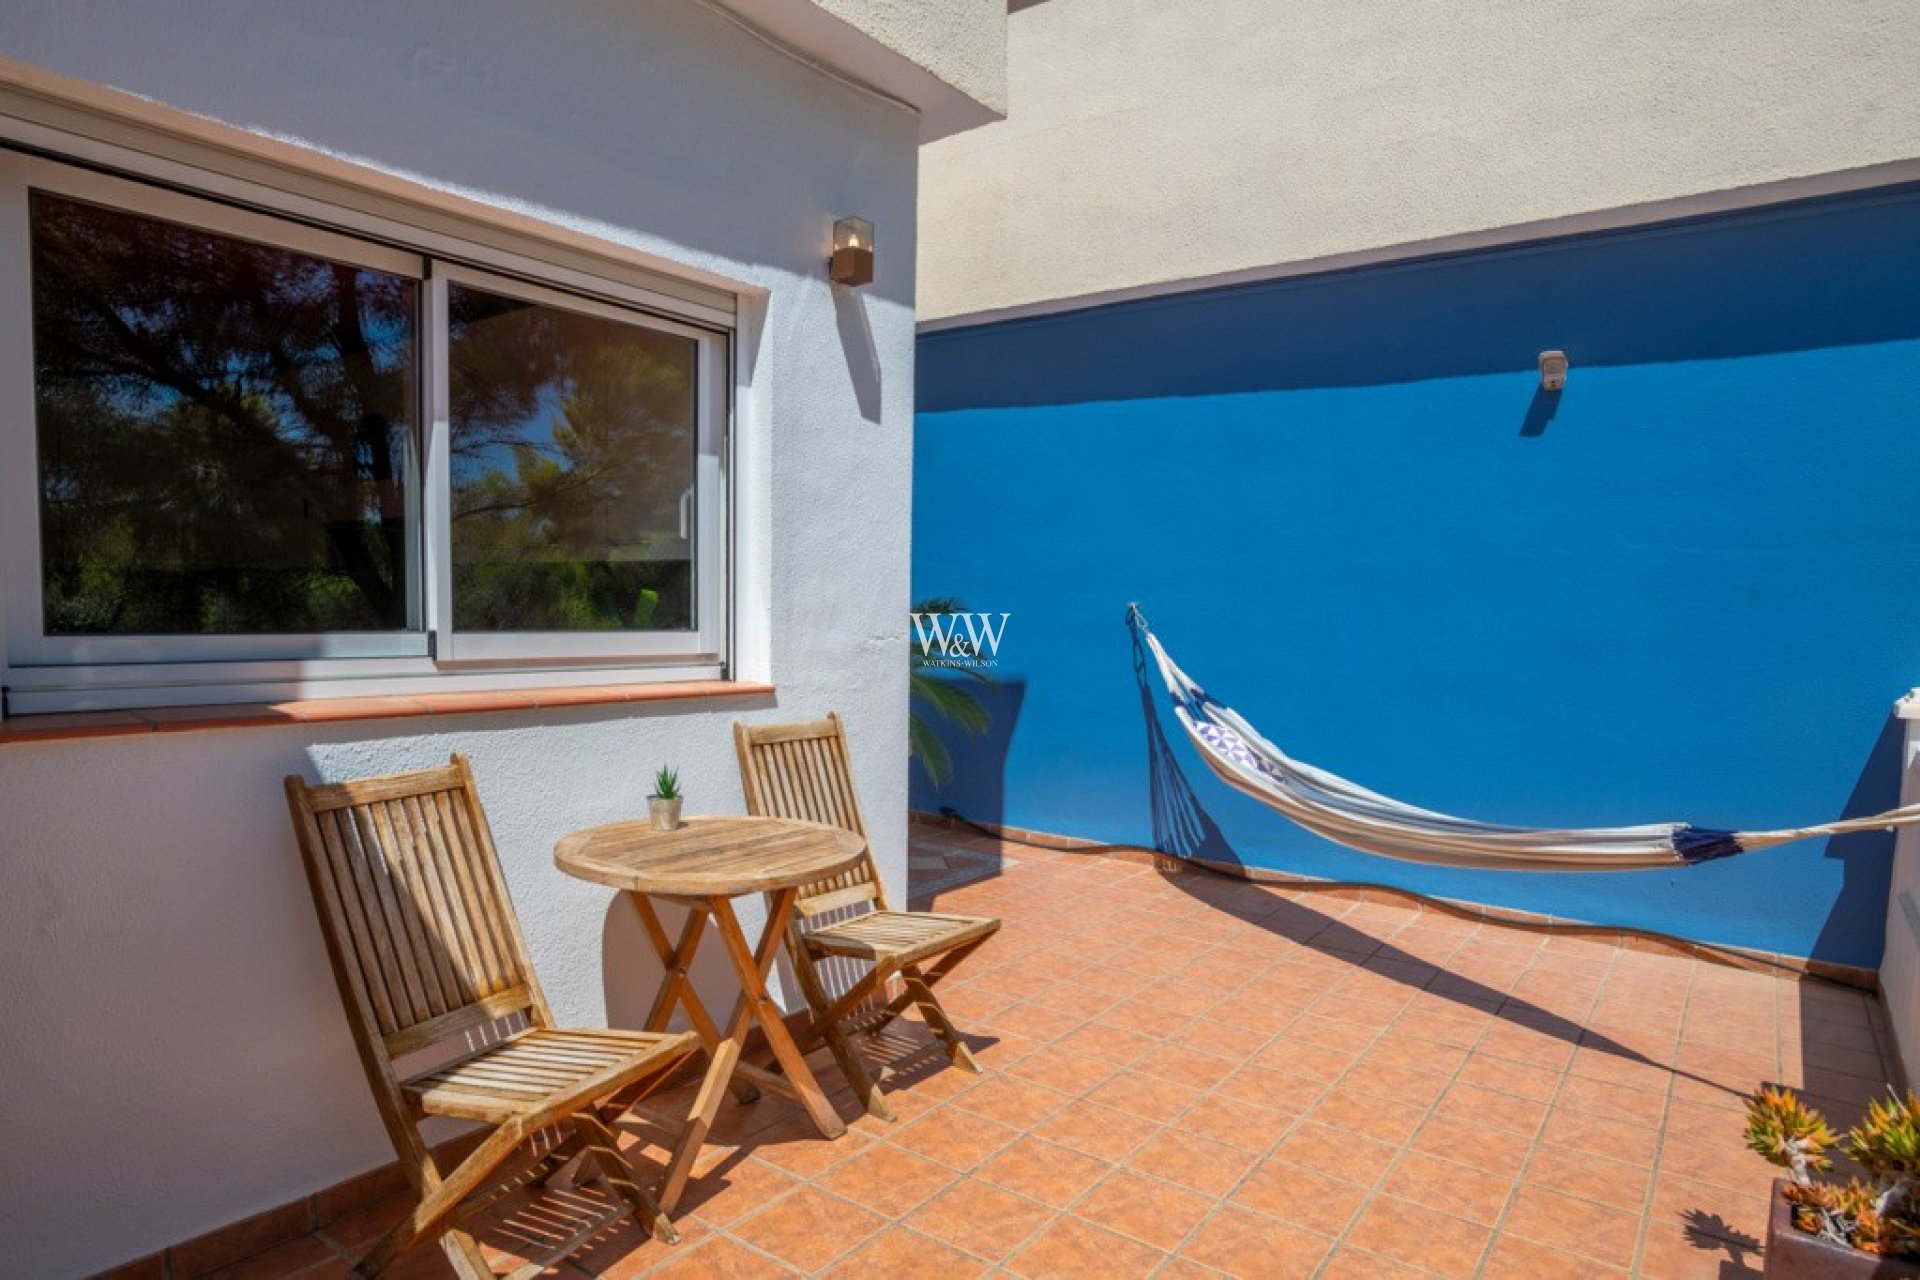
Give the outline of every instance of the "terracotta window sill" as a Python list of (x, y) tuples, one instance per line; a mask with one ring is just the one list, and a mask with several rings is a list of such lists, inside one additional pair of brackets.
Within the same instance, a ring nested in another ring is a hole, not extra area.
[(763, 683), (712, 680), (504, 690), (346, 697), (289, 701), (17, 716), (0, 721), (0, 744), (51, 740), (125, 736), (211, 729), (252, 728), (424, 716), (529, 710), (610, 704), (771, 696), (776, 687)]

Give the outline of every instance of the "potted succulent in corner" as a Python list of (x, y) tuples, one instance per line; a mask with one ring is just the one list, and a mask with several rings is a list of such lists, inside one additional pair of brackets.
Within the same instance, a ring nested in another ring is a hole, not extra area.
[(1775, 1181), (1765, 1248), (1766, 1274), (1771, 1280), (1920, 1280), (1920, 1100), (1913, 1093), (1872, 1103), (1866, 1118), (1847, 1133), (1844, 1151), (1873, 1181), (1852, 1177), (1845, 1183), (1816, 1180), (1813, 1175), (1833, 1168), (1828, 1150), (1841, 1143), (1823, 1116), (1786, 1089), (1763, 1089), (1748, 1101), (1747, 1145), (1790, 1175)]
[(681, 822), (682, 794), (678, 786), (677, 770), (669, 766), (663, 766), (657, 771), (654, 793), (649, 796), (649, 807), (652, 829), (659, 832), (670, 832), (680, 828)]

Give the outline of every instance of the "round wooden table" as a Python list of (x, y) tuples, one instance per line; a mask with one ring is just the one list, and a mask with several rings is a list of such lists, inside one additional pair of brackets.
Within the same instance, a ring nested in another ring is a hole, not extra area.
[[(625, 891), (664, 967), (666, 975), (646, 1022), (647, 1030), (665, 1030), (680, 1004), (711, 1059), (686, 1125), (675, 1144), (659, 1199), (664, 1212), (676, 1205), (726, 1089), (732, 1084), (749, 1101), (755, 1083), (794, 1098), (805, 1108), (824, 1137), (837, 1137), (845, 1130), (787, 1030), (781, 1011), (765, 987), (799, 888), (848, 868), (861, 858), (866, 841), (855, 833), (822, 824), (761, 817), (694, 817), (672, 832), (656, 832), (648, 820), (619, 822), (570, 833), (555, 845), (554, 862), (566, 874)], [(741, 984), (741, 994), (724, 1029), (716, 1025), (690, 980), (690, 967), (710, 918)], [(748, 943), (730, 899), (752, 893), (767, 894), (767, 922), (757, 946)], [(740, 1061), (745, 1038), (756, 1020), (781, 1070), (778, 1074)], [(659, 898), (688, 908), (679, 941), (672, 942), (653, 903)]]

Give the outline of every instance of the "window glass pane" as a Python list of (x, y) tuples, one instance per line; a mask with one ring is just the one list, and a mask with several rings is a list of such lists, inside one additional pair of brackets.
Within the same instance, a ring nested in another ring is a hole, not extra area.
[(396, 630), (408, 627), (410, 582), (406, 492), (416, 390), (418, 284), (404, 278), (37, 192), (31, 198), (33, 325), (46, 634), (52, 635), (244, 634)]
[(695, 404), (696, 340), (640, 326), (452, 284), (449, 290), (450, 461), (454, 626), (465, 631), (583, 632), (693, 629), (693, 491), (697, 442)]

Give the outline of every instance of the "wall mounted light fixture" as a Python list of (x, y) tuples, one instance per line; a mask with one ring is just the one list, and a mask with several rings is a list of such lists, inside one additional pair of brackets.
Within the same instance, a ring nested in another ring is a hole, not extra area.
[(1559, 392), (1564, 388), (1569, 364), (1568, 358), (1564, 352), (1556, 349), (1541, 352), (1538, 357), (1541, 390), (1552, 392)]
[(872, 223), (862, 218), (849, 216), (841, 218), (834, 223), (832, 247), (829, 263), (829, 274), (833, 283), (855, 287), (872, 282), (874, 270), (874, 245)]

